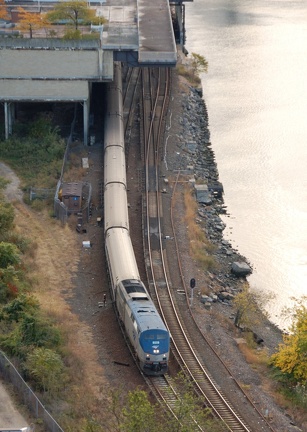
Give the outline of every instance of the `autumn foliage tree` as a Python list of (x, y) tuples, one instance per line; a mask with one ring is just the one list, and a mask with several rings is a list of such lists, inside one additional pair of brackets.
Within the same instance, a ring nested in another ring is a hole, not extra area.
[(294, 318), (290, 334), (284, 335), (282, 344), (280, 344), (278, 352), (271, 357), (271, 364), (282, 371), (281, 372), (290, 377), (300, 384), (307, 385), (307, 307), (302, 304), (295, 310)]
[(38, 30), (44, 28), (48, 26), (48, 22), (45, 19), (45, 15), (43, 14), (33, 12), (29, 12), (24, 9), (25, 8), (20, 7), (18, 8), (19, 24), (19, 28), (26, 31), (29, 31), (30, 38), (34, 37), (33, 36), (33, 32), (34, 30)]
[(4, 0), (0, 0), (0, 19), (7, 20), (10, 18), (10, 14), (9, 13), (6, 5)]

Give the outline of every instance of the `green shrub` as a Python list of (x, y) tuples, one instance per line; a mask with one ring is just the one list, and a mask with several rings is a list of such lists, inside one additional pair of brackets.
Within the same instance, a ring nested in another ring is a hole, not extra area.
[(14, 244), (19, 250), (22, 254), (26, 253), (30, 248), (33, 248), (33, 242), (28, 238), (24, 237), (24, 236), (13, 231), (9, 231), (11, 232), (6, 232), (2, 237), (2, 241), (8, 242)]
[(3, 201), (0, 200), (0, 239), (8, 233), (6, 232), (8, 232), (13, 229), (14, 225), (14, 209), (12, 205), (10, 203)]
[(63, 37), (64, 40), (78, 40), (82, 39), (82, 33), (77, 29), (67, 29)]
[(0, 335), (0, 346), (10, 355), (17, 357), (25, 361), (29, 353), (36, 347), (42, 347), (52, 349), (59, 347), (62, 341), (61, 335), (59, 329), (56, 328), (51, 321), (42, 317), (38, 312), (33, 314), (27, 313), (18, 321), (11, 332), (5, 335)]
[(60, 389), (63, 385), (64, 364), (59, 354), (47, 348), (35, 348), (28, 356), (26, 361), (24, 363), (24, 367), (26, 372), (31, 378), (35, 380), (36, 384), (43, 390), (53, 394)]
[(59, 136), (57, 128), (52, 127), (50, 119), (41, 118), (31, 122), (14, 124), (14, 135), (5, 141), (0, 141), (0, 151), (2, 159), (10, 165), (22, 180), (24, 189), (34, 186), (50, 188), (55, 187), (61, 173), (63, 157), (65, 152), (65, 141)]

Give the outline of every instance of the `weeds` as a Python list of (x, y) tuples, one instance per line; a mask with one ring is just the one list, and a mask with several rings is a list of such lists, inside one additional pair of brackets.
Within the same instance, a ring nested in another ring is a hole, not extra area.
[(276, 383), (277, 381), (277, 385), (274, 392), (274, 396), (276, 400), (279, 405), (285, 407), (289, 411), (295, 412), (295, 417), (305, 421), (306, 417), (307, 403), (307, 393), (306, 384), (300, 384), (296, 382), (290, 374), (286, 374), (282, 372), (277, 367), (271, 367), (271, 376)]
[[(247, 363), (259, 366), (267, 366), (269, 361), (269, 358), (266, 351), (261, 349), (262, 350), (257, 350), (255, 347), (255, 342), (253, 341), (250, 346), (248, 343), (239, 343), (238, 346), (240, 350), (244, 356)], [(252, 339), (252, 335), (250, 332), (251, 338), (250, 336), (250, 340)]]
[(177, 73), (187, 79), (191, 85), (195, 86), (200, 85), (201, 81), (201, 79), (195, 74), (194, 70), (193, 70), (182, 64), (178, 64), (176, 68), (177, 68)]
[(212, 245), (206, 237), (204, 232), (200, 225), (196, 224), (197, 203), (192, 195), (191, 189), (187, 187), (184, 192), (184, 200), (186, 212), (185, 213), (185, 222), (187, 226), (190, 243), (190, 253), (193, 259), (194, 259), (204, 268), (208, 270), (216, 268), (217, 264), (215, 260), (209, 253), (212, 253), (214, 250), (214, 245)]
[[(52, 126), (50, 119), (42, 117), (33, 122), (16, 123), (14, 127), (14, 135), (7, 140), (0, 141), (0, 151), (2, 160), (8, 163), (13, 170), (18, 174), (22, 181), (22, 186), (25, 190), (31, 186), (50, 188), (55, 186), (60, 176), (63, 157), (65, 150), (65, 142), (60, 138), (58, 129)], [(25, 159), (28, 162), (24, 163)]]

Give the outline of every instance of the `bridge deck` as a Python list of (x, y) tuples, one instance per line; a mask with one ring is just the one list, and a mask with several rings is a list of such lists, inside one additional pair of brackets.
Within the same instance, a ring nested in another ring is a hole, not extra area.
[(169, 4), (168, 0), (161, 0), (157, 1), (147, 0), (138, 0), (138, 16), (139, 38), (139, 64), (156, 64), (171, 63), (176, 64), (177, 56)]
[(96, 6), (97, 14), (106, 18), (108, 22), (104, 27), (102, 38), (103, 49), (118, 51), (127, 50), (138, 52), (138, 62), (140, 66), (145, 65), (162, 65), (166, 64), (171, 65), (176, 63), (176, 48), (168, 0), (151, 1), (153, 0), (108, 0), (100, 6)]

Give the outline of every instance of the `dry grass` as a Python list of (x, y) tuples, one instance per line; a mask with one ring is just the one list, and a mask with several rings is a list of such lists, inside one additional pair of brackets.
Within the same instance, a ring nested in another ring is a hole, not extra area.
[(259, 350), (252, 348), (246, 343), (240, 343), (239, 341), (238, 346), (240, 350), (244, 356), (247, 363), (257, 366), (267, 366), (268, 364), (269, 358), (267, 353), (264, 349)]
[[(98, 356), (93, 342), (91, 329), (74, 315), (65, 299), (71, 295), (73, 287), (72, 276), (77, 270), (79, 261), (80, 249), (75, 233), (66, 226), (64, 227), (58, 222), (50, 218), (46, 212), (37, 213), (19, 203), (15, 208), (15, 222), (19, 232), (34, 241), (36, 252), (28, 255), (25, 263), (30, 272), (28, 276), (32, 283), (32, 288), (41, 305), (43, 312), (55, 322), (61, 329), (65, 342), (65, 347), (62, 348), (65, 363), (69, 368), (68, 383), (65, 390), (67, 401), (73, 408), (73, 414), (70, 410), (70, 415), (61, 420), (67, 427), (72, 418), (87, 418), (89, 413), (94, 411), (99, 414), (99, 402), (102, 389), (106, 384), (102, 367), (98, 364)], [(55, 406), (52, 412), (57, 412), (59, 408)], [(80, 382), (82, 382), (82, 392), (80, 388)]]
[[(279, 384), (263, 375), (262, 376), (262, 386), (266, 392), (272, 396), (276, 403), (290, 418), (294, 418), (296, 420), (296, 424), (301, 425), (307, 425), (307, 413), (304, 407), (296, 405), (289, 397), (289, 395), (286, 397), (283, 393), (282, 389)], [(305, 430), (307, 429), (303, 427), (300, 430)]]
[(186, 187), (184, 191), (185, 215), (185, 222), (187, 226), (190, 243), (190, 253), (193, 259), (195, 259), (200, 265), (206, 269), (210, 269), (215, 268), (217, 264), (213, 257), (209, 254), (214, 251), (214, 245), (212, 245), (206, 237), (204, 232), (202, 228), (197, 224), (196, 220), (196, 216), (198, 207), (190, 187)]
[(71, 181), (80, 181), (83, 179), (85, 170), (82, 166), (82, 158), (88, 157), (88, 153), (84, 147), (84, 145), (80, 150), (75, 153), (71, 153), (69, 157), (68, 163), (68, 167), (64, 173), (64, 180), (68, 182)]
[(192, 69), (187, 66), (182, 64), (178, 64), (176, 67), (178, 75), (182, 76), (187, 79), (192, 86), (196, 86), (200, 85), (201, 81), (201, 80), (198, 75), (196, 75), (194, 71)]

